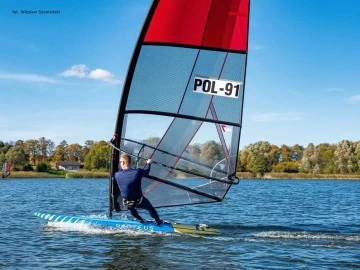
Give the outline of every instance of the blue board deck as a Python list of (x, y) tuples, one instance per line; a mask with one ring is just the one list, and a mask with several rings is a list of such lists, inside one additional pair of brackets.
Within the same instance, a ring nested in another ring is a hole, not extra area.
[(156, 223), (149, 221), (142, 223), (135, 221), (130, 220), (114, 219), (107, 219), (84, 217), (80, 217), (60, 215), (53, 214), (39, 213), (34, 213), (36, 216), (51, 222), (72, 223), (78, 223), (87, 224), (106, 227), (113, 227), (123, 229), (135, 230), (147, 232), (177, 233), (197, 234), (204, 235), (212, 235), (221, 233), (216, 229), (207, 227), (207, 226), (202, 224), (196, 225), (190, 225), (175, 223), (164, 223), (160, 225), (156, 225)]

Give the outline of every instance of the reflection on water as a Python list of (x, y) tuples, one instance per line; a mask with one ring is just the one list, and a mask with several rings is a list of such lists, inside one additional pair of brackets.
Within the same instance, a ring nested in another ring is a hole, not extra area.
[(116, 241), (112, 241), (110, 245), (110, 249), (105, 254), (109, 260), (105, 261), (103, 265), (105, 269), (128, 269), (132, 268), (141, 269), (158, 269), (162, 267), (166, 269), (167, 262), (163, 260), (163, 258), (153, 255), (162, 249), (164, 238), (160, 236), (155, 237), (146, 235), (138, 236), (130, 238), (123, 235), (117, 235), (115, 238)]

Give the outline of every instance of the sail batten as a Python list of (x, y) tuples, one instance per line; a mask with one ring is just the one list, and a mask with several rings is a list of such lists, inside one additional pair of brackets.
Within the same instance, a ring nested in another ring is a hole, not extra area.
[[(135, 49), (123, 90), (116, 127), (114, 133), (111, 176), (117, 171), (120, 152), (125, 152), (134, 157), (134, 165), (141, 167), (145, 165), (145, 159), (152, 158), (153, 162), (149, 176), (142, 179), (142, 190), (155, 207), (161, 207), (218, 202), (223, 200), (231, 186), (238, 183), (236, 176), (236, 165), (241, 131), (248, 43), (249, 0), (154, 0)], [(124, 210), (118, 199), (121, 194), (115, 182), (110, 179), (110, 214), (113, 209)]]
[[(205, 164), (200, 163), (189, 159), (185, 157), (173, 154), (167, 151), (161, 149), (157, 147), (153, 147), (147, 144), (124, 138), (122, 140), (135, 143), (141, 145), (141, 149), (144, 149), (142, 148), (147, 147), (160, 152), (177, 158), (183, 160), (187, 162), (190, 162), (196, 165), (205, 167), (213, 170), (214, 168), (211, 167)], [(138, 157), (143, 159), (147, 159), (149, 157), (142, 157), (138, 154), (139, 155), (133, 155), (134, 157)], [(216, 171), (220, 172), (225, 173), (224, 171), (216, 170)], [(130, 152), (129, 154), (131, 154)]]
[(155, 111), (143, 110), (126, 110), (125, 113), (128, 114), (145, 114), (160, 115), (174, 117), (192, 120), (207, 122), (212, 123), (221, 124), (225, 124), (241, 127), (241, 123), (237, 123), (225, 121), (222, 121), (210, 118), (197, 117), (195, 116), (172, 113), (159, 111), (153, 110)]

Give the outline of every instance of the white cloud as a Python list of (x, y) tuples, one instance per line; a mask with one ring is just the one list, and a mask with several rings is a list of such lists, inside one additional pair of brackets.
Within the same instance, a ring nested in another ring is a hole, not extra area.
[(88, 77), (95, 80), (99, 80), (111, 83), (118, 84), (116, 83), (121, 83), (121, 81), (116, 79), (114, 75), (108, 71), (103, 69), (94, 69), (96, 70), (92, 70), (89, 74)]
[(84, 64), (80, 64), (78, 65), (74, 65), (70, 68), (60, 73), (60, 76), (67, 77), (88, 78), (90, 79), (102, 81), (113, 84), (120, 84), (121, 82), (120, 80), (116, 79), (114, 75), (110, 72), (104, 69), (97, 68), (88, 72), (89, 68)]
[(65, 77), (72, 77), (83, 78), (87, 77), (87, 71), (89, 68), (84, 64), (80, 64), (78, 65), (74, 65), (70, 68), (66, 70), (59, 74), (62, 76)]
[(289, 121), (296, 121), (303, 120), (303, 115), (306, 115), (303, 113), (260, 113), (258, 114), (254, 114), (250, 117), (256, 122), (270, 122)]
[(89, 78), (102, 80), (107, 79), (113, 77), (113, 76), (109, 71), (101, 69), (96, 69), (92, 71), (91, 71), (89, 75)]
[(34, 74), (17, 74), (2, 72), (0, 72), (0, 79), (7, 80), (12, 80), (28, 82), (32, 82), (49, 83), (61, 83), (61, 81), (48, 77), (42, 75)]
[(356, 96), (352, 96), (346, 99), (350, 104), (356, 104), (360, 103), (360, 95), (354, 95)]
[[(84, 64), (80, 64), (78, 65), (74, 65), (68, 69), (60, 73), (59, 75), (66, 78), (68, 77), (85, 78), (101, 81), (112, 84), (119, 84), (123, 83), (120, 80), (116, 79), (114, 75), (110, 72), (104, 69), (95, 69), (89, 72), (88, 73), (89, 68)], [(64, 81), (41, 75), (37, 74), (14, 73), (10, 73), (5, 71), (0, 71), (0, 80), (12, 80), (26, 82), (46, 83), (59, 84), (64, 84)]]

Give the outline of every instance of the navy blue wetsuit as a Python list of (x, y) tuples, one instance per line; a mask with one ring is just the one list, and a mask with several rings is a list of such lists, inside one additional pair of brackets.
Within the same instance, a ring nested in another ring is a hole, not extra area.
[[(146, 209), (149, 213), (152, 218), (154, 218), (157, 223), (160, 223), (161, 221), (157, 212), (147, 198), (143, 196), (141, 187), (141, 183), (142, 177), (148, 175), (151, 167), (149, 162), (144, 169), (139, 169), (141, 168), (135, 169), (131, 168), (123, 170), (119, 170), (119, 171), (115, 173), (115, 179), (121, 192), (121, 196), (125, 199), (131, 201), (136, 201), (141, 199), (142, 196), (142, 200), (136, 207), (139, 208)], [(131, 213), (137, 220), (142, 221), (142, 217), (138, 214), (138, 210), (134, 207), (129, 209)]]

